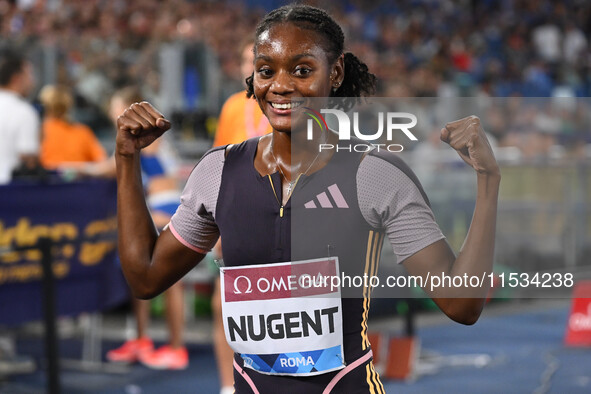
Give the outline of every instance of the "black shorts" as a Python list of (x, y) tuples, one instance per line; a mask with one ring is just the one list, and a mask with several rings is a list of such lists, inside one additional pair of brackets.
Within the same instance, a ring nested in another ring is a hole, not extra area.
[(234, 385), (236, 394), (273, 394), (277, 393), (288, 394), (321, 394), (326, 393), (369, 394), (385, 394), (384, 389), (378, 374), (374, 369), (371, 350), (357, 360), (341, 370), (320, 375), (301, 377), (261, 374), (249, 368), (242, 368), (242, 360), (239, 355), (235, 354), (234, 363)]

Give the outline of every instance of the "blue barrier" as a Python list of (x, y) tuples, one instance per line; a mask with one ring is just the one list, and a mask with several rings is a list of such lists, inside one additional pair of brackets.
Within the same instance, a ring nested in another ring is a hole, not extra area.
[(41, 238), (49, 238), (52, 243), (52, 266), (56, 284), (55, 290), (57, 315), (63, 316), (108, 309), (124, 301), (130, 296), (116, 257), (116, 183), (111, 180), (85, 180), (72, 183), (55, 183), (51, 184), (29, 183), (0, 186), (0, 325), (14, 325), (29, 321), (39, 320), (43, 317), (41, 280), (44, 274), (41, 265), (42, 255), (38, 243)]

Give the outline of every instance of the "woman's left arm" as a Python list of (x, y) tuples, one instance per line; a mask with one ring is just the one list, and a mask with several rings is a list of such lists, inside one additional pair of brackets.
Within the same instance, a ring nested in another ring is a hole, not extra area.
[[(477, 196), (472, 221), (463, 245), (457, 258), (444, 240), (437, 241), (404, 260), (403, 264), (410, 275), (417, 275), (423, 278), (424, 288), (443, 312), (455, 321), (465, 324), (472, 324), (476, 322), (482, 311), (490, 285), (493, 261), (498, 195), (500, 180), (500, 171), (487, 138), (481, 126), (479, 118), (472, 116), (447, 124), (441, 132), (441, 139), (457, 151), (461, 158), (477, 172)], [(455, 281), (453, 277), (462, 277)]]

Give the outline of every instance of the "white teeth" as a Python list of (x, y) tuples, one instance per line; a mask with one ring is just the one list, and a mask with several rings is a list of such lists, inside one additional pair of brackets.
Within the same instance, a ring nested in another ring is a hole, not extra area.
[(281, 104), (277, 103), (271, 103), (272, 107), (278, 109), (290, 109), (298, 107), (298, 106), (302, 104), (300, 103), (292, 102), (294, 103), (285, 103)]

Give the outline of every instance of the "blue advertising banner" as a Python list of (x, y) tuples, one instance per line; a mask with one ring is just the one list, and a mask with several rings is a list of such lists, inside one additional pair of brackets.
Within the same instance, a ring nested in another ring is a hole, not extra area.
[(127, 286), (116, 258), (116, 183), (111, 180), (86, 180), (73, 183), (53, 183), (49, 184), (29, 183), (0, 186), (0, 324), (11, 325), (42, 318), (41, 286), (42, 272), (41, 261), (42, 255), (36, 244), (41, 237), (49, 237), (54, 244), (52, 251), (52, 266), (56, 282), (58, 315), (73, 315), (81, 312), (102, 310), (113, 306), (125, 300), (128, 296)]

